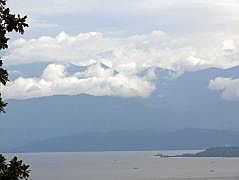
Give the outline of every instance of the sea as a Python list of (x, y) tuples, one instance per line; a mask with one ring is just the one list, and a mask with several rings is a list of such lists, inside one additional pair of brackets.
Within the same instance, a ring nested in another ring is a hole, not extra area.
[(31, 179), (34, 180), (239, 180), (239, 158), (161, 158), (155, 155), (159, 153), (167, 155), (174, 155), (184, 153), (195, 153), (199, 151), (185, 150), (187, 151), (134, 151), (126, 152), (128, 151), (102, 152), (78, 152), (74, 153), (70, 152), (64, 153), (32, 153), (10, 154), (5, 154), (9, 159), (15, 155), (31, 166)]

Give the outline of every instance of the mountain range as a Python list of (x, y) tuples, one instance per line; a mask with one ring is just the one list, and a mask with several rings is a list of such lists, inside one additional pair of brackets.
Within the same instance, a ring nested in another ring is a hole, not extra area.
[[(210, 69), (194, 72), (187, 72), (176, 78), (167, 78), (167, 71), (159, 69), (156, 71), (157, 79), (155, 92), (149, 98), (141, 98), (137, 97), (129, 98), (106, 96), (92, 96), (84, 94), (73, 96), (54, 96), (37, 98), (22, 100), (9, 100), (6, 114), (1, 115), (0, 138), (0, 151), (11, 150), (29, 143), (57, 137), (68, 137), (79, 133), (81, 138), (83, 134), (92, 133), (103, 133), (125, 131), (130, 132), (141, 131), (154, 132), (175, 131), (186, 128), (207, 129), (237, 131), (239, 128), (238, 116), (239, 118), (239, 101), (227, 101), (222, 98), (219, 92), (210, 90), (208, 86), (209, 81), (219, 76), (235, 78), (239, 78), (239, 67), (235, 67), (227, 70), (215, 69)], [(25, 72), (25, 77), (36, 75), (42, 71), (46, 65), (44, 64), (31, 64), (27, 65), (17, 65), (8, 67), (10, 71), (14, 69), (18, 72)], [(71, 71), (78, 67), (69, 66)], [(168, 138), (164, 138), (165, 142), (169, 142)], [(182, 142), (179, 141), (178, 149)], [(157, 148), (161, 147), (159, 142)], [(152, 135), (150, 137), (146, 139), (152, 139)], [(227, 144), (226, 141), (221, 144)], [(161, 146), (165, 148), (169, 146)]]
[(184, 129), (180, 130), (171, 132), (150, 130), (126, 131), (118, 131), (103, 133), (84, 133), (75, 135), (52, 138), (47, 139), (39, 141), (32, 142), (22, 146), (13, 149), (9, 152), (80, 152), (84, 151), (88, 152), (97, 151), (132, 151), (155, 150), (183, 150), (188, 149), (193, 150), (204, 149), (210, 147), (237, 146), (239, 146), (238, 137), (239, 139), (239, 131), (212, 130), (200, 129)]

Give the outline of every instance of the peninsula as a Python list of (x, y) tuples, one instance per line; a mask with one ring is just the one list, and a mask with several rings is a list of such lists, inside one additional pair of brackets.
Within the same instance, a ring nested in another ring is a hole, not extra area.
[(170, 155), (157, 154), (154, 156), (158, 156), (163, 158), (172, 157), (239, 157), (239, 147), (215, 147), (213, 148), (209, 148), (204, 151), (193, 154), (188, 153), (179, 155), (170, 156)]

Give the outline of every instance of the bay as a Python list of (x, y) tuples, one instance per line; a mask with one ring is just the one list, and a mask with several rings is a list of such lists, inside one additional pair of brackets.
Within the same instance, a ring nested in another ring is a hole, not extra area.
[(16, 155), (25, 162), (31, 165), (32, 172), (31, 173), (32, 180), (239, 180), (239, 158), (161, 158), (154, 155), (158, 153), (173, 155), (184, 153), (194, 153), (199, 151), (143, 151), (119, 152), (80, 152), (74, 153), (70, 152), (64, 153), (39, 153), (7, 154), (8, 159), (15, 155)]

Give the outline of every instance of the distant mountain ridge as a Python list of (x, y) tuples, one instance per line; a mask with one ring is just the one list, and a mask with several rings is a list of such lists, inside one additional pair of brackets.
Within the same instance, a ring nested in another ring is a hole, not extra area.
[(154, 150), (168, 150), (191, 149), (204, 149), (210, 147), (239, 146), (239, 131), (214, 130), (198, 129), (185, 129), (172, 132), (166, 132), (149, 130), (127, 131), (119, 131), (104, 133), (86, 133), (75, 135), (52, 138), (40, 141), (36, 141), (14, 149), (9, 152), (69, 152), (92, 151), (121, 151)]
[[(141, 129), (153, 129), (157, 131), (172, 131), (185, 128), (220, 129), (239, 130), (239, 123), (238, 119), (239, 115), (239, 101), (227, 101), (221, 98), (220, 92), (213, 91), (208, 88), (209, 81), (217, 77), (224, 77), (239, 78), (239, 67), (224, 70), (215, 68), (194, 72), (186, 72), (177, 78), (168, 78), (168, 72), (160, 69), (156, 70), (157, 78), (155, 82), (157, 88), (150, 98), (127, 98), (107, 96), (99, 96), (97, 97), (84, 94), (73, 96), (66, 96), (62, 95), (22, 100), (8, 100), (7, 113), (0, 116), (1, 125), (0, 128), (0, 151), (12, 149), (42, 139), (47, 139), (52, 137), (67, 136), (73, 134), (79, 134), (91, 132), (113, 132), (122, 130), (133, 131)], [(11, 66), (8, 67), (10, 71), (24, 72), (24, 77), (41, 75), (42, 71), (47, 65), (45, 62), (38, 64), (34, 64)], [(70, 65), (66, 69), (71, 73), (75, 73), (86, 68)]]

